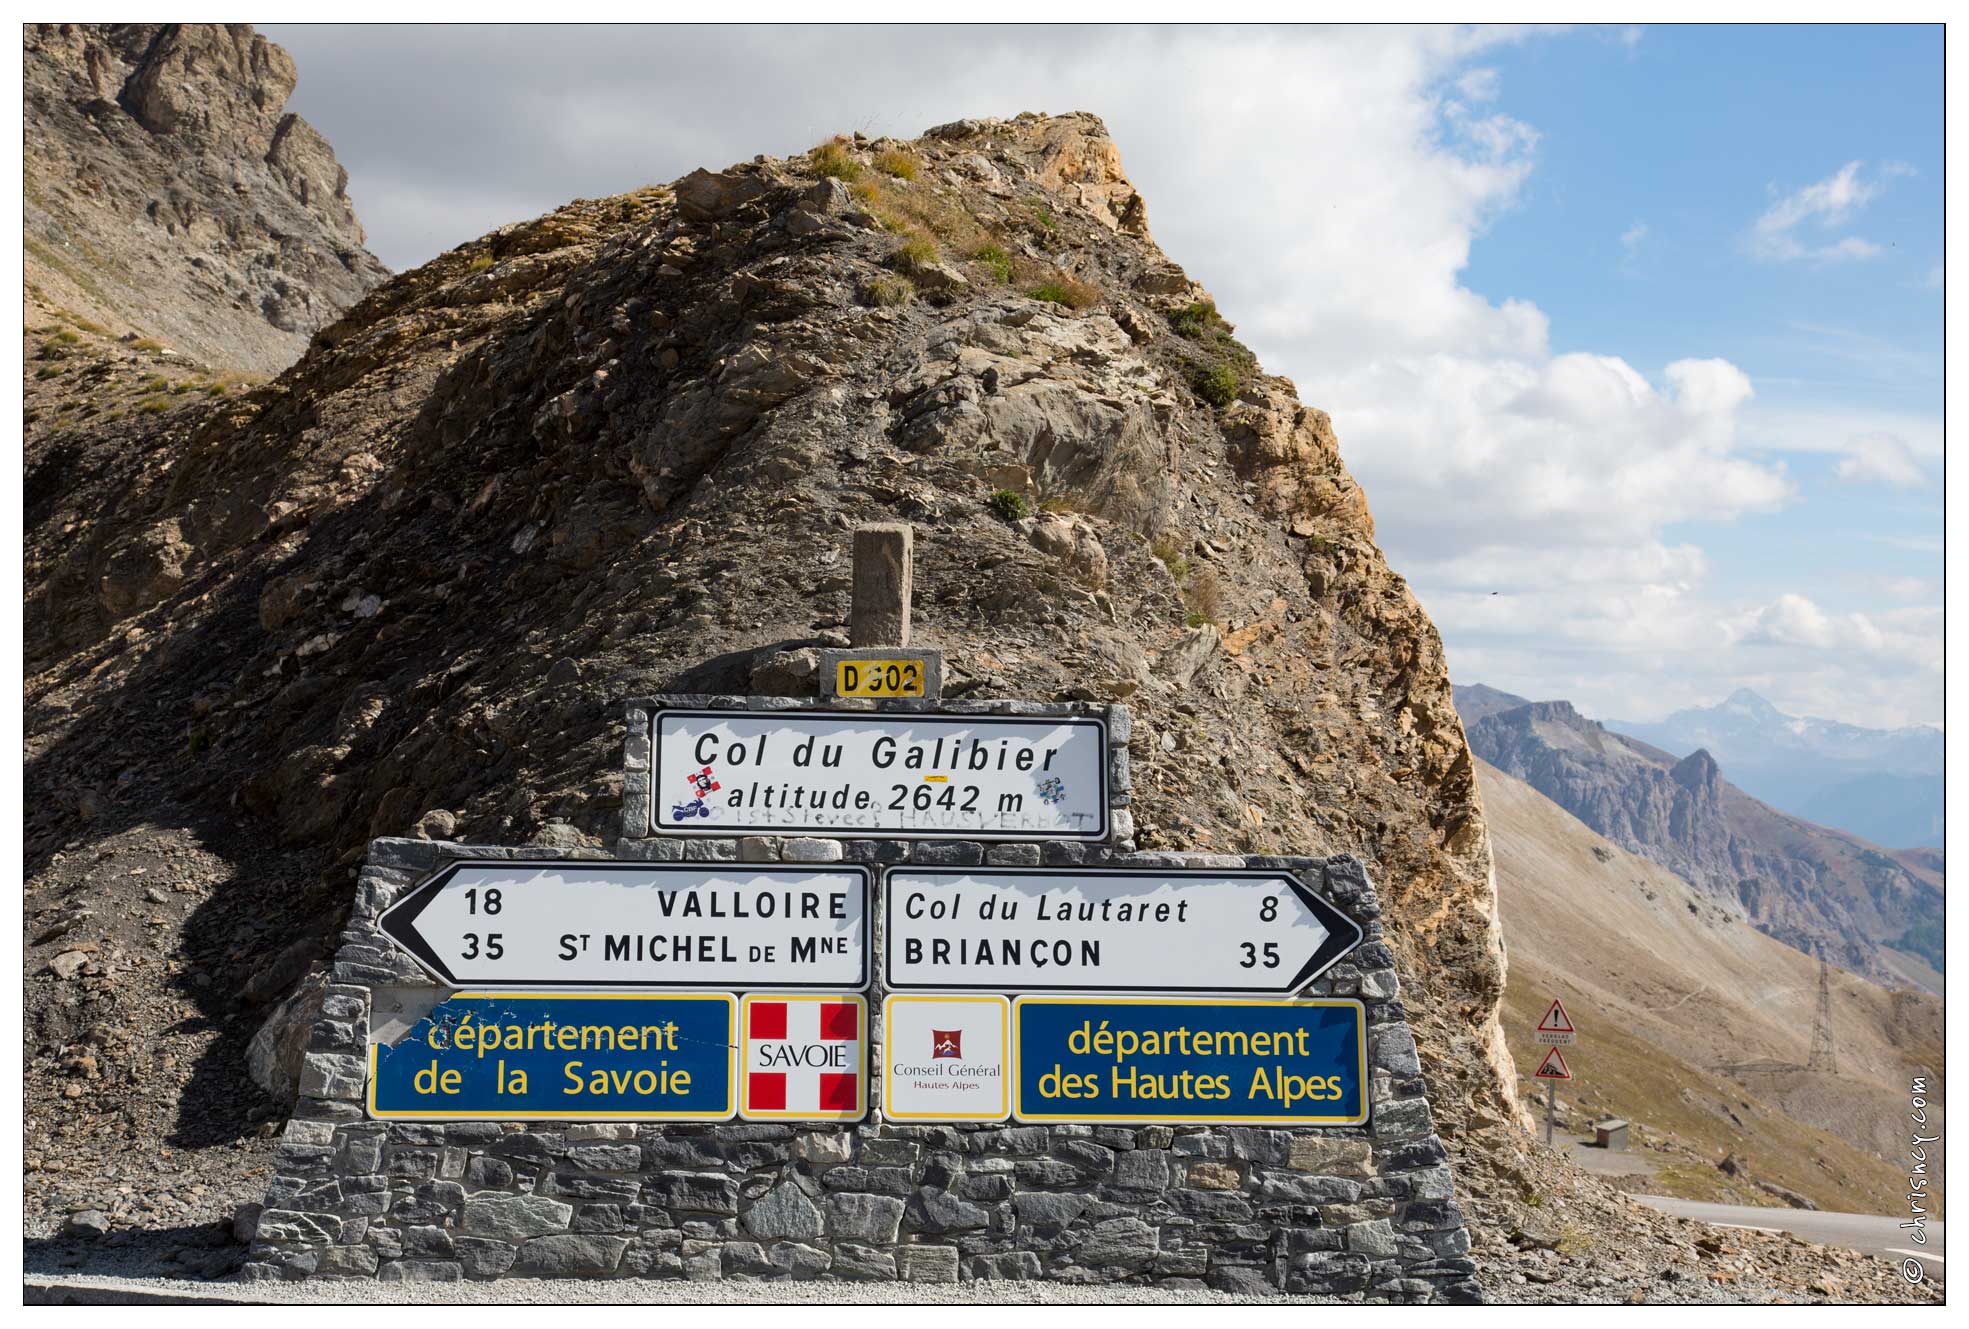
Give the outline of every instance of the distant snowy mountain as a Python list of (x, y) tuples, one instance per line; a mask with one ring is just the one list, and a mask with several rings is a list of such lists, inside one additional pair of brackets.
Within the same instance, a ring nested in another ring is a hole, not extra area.
[(1739, 689), (1718, 706), (1680, 710), (1659, 723), (1608, 721), (1608, 727), (1680, 756), (1704, 748), (1718, 761), (1739, 787), (1777, 808), (1893, 848), (1942, 844), (1943, 732), (1925, 725), (1879, 731), (1819, 718), (1790, 716), (1750, 689)]

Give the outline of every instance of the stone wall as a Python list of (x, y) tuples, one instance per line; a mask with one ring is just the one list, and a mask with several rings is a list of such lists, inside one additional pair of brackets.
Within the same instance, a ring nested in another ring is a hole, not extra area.
[[(377, 914), (449, 858), (568, 858), (568, 851), (401, 840), (373, 841), (305, 1065), (300, 1101), (281, 1146), (245, 1274), (250, 1279), (345, 1277), (433, 1281), (529, 1276), (888, 1280), (1035, 1279), (1080, 1283), (1124, 1282), (1400, 1301), (1475, 1300), (1475, 1268), (1443, 1148), (1435, 1133), (1373, 886), (1356, 860), (1134, 852), (1127, 836), (1127, 712), (1121, 707), (921, 705), (1027, 714), (1107, 713), (1114, 753), (1115, 836), (1104, 845), (780, 838), (658, 840), (648, 835), (647, 702), (631, 704), (628, 776), (643, 773), (641, 801), (625, 793), (625, 834), (615, 856), (719, 861), (979, 863), (1291, 869), (1364, 926), (1364, 945), (1304, 993), (1359, 998), (1367, 1011), (1370, 1123), (1346, 1128), (883, 1124), (878, 1075), (870, 1085), (871, 1114), (863, 1124), (415, 1123), (368, 1121), (362, 1107), (370, 1026), (423, 1010), (444, 995), (374, 927)], [(880, 887), (872, 909), (878, 980), (870, 994), (870, 1068), (880, 1065)], [(674, 705), (747, 705), (746, 698), (675, 698)]]

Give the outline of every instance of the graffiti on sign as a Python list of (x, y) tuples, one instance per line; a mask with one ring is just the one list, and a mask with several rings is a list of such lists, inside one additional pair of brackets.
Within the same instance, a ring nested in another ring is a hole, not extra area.
[(1106, 837), (1108, 752), (1105, 724), (1097, 719), (857, 712), (665, 710), (652, 717), (653, 829), (659, 833), (718, 835), (812, 835), (1097, 840)]

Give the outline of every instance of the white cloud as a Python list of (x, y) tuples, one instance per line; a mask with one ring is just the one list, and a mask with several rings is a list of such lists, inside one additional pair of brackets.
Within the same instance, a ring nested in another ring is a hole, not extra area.
[(1622, 248), (1631, 256), (1637, 254), (1648, 237), (1650, 229), (1646, 222), (1638, 219), (1619, 237)]
[(1880, 246), (1859, 236), (1824, 237), (1814, 240), (1800, 239), (1800, 230), (1829, 231), (1843, 226), (1886, 187), (1882, 181), (1914, 173), (1905, 163), (1884, 162), (1873, 181), (1861, 180), (1862, 161), (1851, 161), (1829, 177), (1777, 199), (1752, 225), (1748, 241), (1752, 255), (1770, 261), (1808, 260), (1822, 262), (1870, 258), (1882, 252)]
[[(1461, 282), (1476, 237), (1516, 202), (1537, 161), (1538, 129), (1501, 111), (1511, 91), (1484, 55), (1524, 33), (1439, 27), (1211, 28), (394, 29), (385, 39), (330, 26), (276, 30), (302, 67), (301, 109), (336, 145), (366, 219), (373, 180), (411, 195), (390, 213), (414, 224), (398, 235), (371, 221), (382, 253), (402, 264), (473, 236), (493, 221), (476, 210), (441, 230), (433, 219), (462, 187), (488, 203), (486, 180), (533, 199), (528, 212), (769, 152), (797, 152), (836, 130), (907, 134), (959, 117), (1089, 108), (1107, 120), (1161, 247), (1207, 286), (1270, 371), (1294, 378), (1305, 401), (1332, 412), (1348, 464), (1365, 487), (1384, 546), (1442, 627), (1457, 678), (1564, 696), (1626, 716), (1728, 693), (1713, 676), (1747, 651), (1724, 632), (1747, 608), (1717, 601), (1710, 559), (1671, 526), (1769, 512), (1797, 500), (1791, 476), (1753, 427), (1763, 416), (1744, 372), (1718, 358), (1637, 365), (1597, 347), (1553, 349), (1548, 316), (1529, 300), (1485, 298)], [(1825, 217), (1850, 217), (1886, 176), (1855, 169), (1775, 205), (1771, 235), (1826, 248)], [(1839, 665), (1835, 651), (1813, 665), (1860, 706), (1875, 705), (1864, 670)], [(1842, 454), (1878, 420), (1823, 445)], [(882, 68), (883, 78), (842, 81), (840, 68)], [(733, 68), (759, 96), (731, 96)], [(1901, 703), (1930, 719), (1927, 694)], [(1929, 441), (1897, 428), (1918, 456)]]
[(1876, 484), (1902, 488), (1925, 487), (1929, 478), (1905, 440), (1891, 433), (1873, 433), (1853, 438), (1846, 456), (1836, 466), (1837, 479), (1850, 484)]

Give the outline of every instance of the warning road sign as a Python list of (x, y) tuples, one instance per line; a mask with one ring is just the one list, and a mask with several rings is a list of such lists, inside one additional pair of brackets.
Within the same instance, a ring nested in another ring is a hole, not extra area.
[(1535, 1029), (1534, 1040), (1537, 1045), (1550, 1047), (1571, 1046), (1577, 1043), (1577, 1031), (1561, 1001), (1554, 999), (1550, 1007)]
[(1534, 1079), (1555, 1080), (1569, 1080), (1573, 1077), (1560, 1049), (1556, 1046), (1549, 1049), (1534, 1074)]

